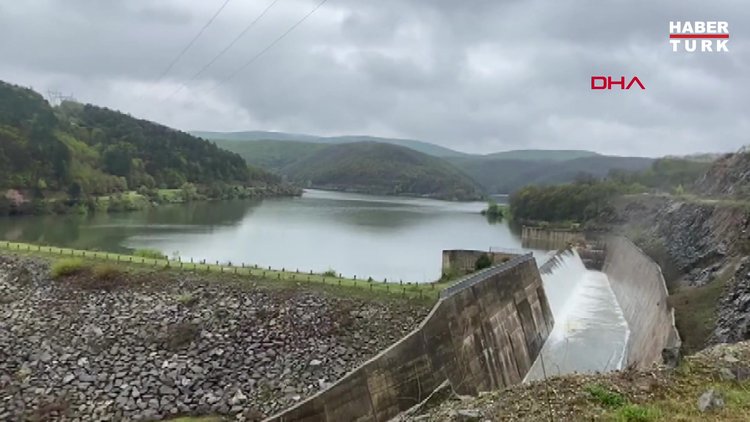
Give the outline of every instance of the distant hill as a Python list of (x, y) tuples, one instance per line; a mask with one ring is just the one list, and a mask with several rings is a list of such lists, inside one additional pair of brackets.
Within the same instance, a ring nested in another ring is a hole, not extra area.
[(251, 131), (239, 132), (217, 132), (195, 131), (192, 134), (199, 137), (216, 141), (224, 140), (241, 141), (282, 141), (286, 142), (291, 141), (330, 144), (339, 144), (359, 142), (376, 142), (403, 146), (430, 155), (438, 157), (444, 157), (461, 156), (466, 154), (430, 143), (422, 141), (415, 140), (352, 135), (347, 136), (324, 137), (309, 135), (278, 132)]
[[(603, 177), (613, 170), (621, 170), (629, 172), (647, 169), (654, 160), (649, 158), (608, 156), (585, 150), (514, 150), (485, 155), (477, 155), (463, 154), (441, 157), (460, 169), (477, 183), (488, 193), (510, 193), (528, 184), (555, 184), (571, 182), (584, 175), (596, 177)], [(294, 164), (309, 157), (329, 145), (318, 140), (314, 142), (293, 141), (285, 137), (289, 134), (279, 134), (283, 140), (216, 140), (217, 145), (228, 150), (240, 154), (249, 164), (259, 166), (284, 176), (294, 168)], [(268, 136), (268, 132), (244, 132), (235, 136), (248, 138)], [(340, 137), (335, 139), (355, 139), (359, 142), (368, 142), (369, 137)], [(308, 139), (309, 135), (289, 135)]]
[[(546, 185), (566, 183), (571, 182), (583, 176), (604, 177), (612, 170), (635, 171), (641, 171), (649, 168), (654, 160), (649, 158), (606, 156), (591, 153), (591, 155), (565, 160), (552, 159), (546, 160), (525, 160), (501, 158), (494, 158), (486, 156), (476, 156), (452, 158), (448, 160), (466, 173), (484, 188), (487, 193), (511, 193), (527, 185)], [(521, 154), (526, 157), (535, 155)], [(536, 157), (549, 155), (541, 154)]]
[(204, 186), (248, 185), (258, 183), (278, 183), (278, 177), (257, 169), (250, 169), (239, 155), (219, 148), (213, 143), (150, 121), (138, 119), (116, 111), (88, 104), (65, 102), (58, 107), (53, 107), (39, 94), (30, 89), (0, 82), (0, 192), (12, 189), (22, 192), (24, 197), (41, 199), (49, 196), (59, 198), (107, 195), (137, 189), (179, 188), (186, 183)]
[(280, 141), (270, 140), (248, 141), (226, 140), (216, 140), (215, 142), (219, 147), (239, 154), (248, 164), (281, 174), (284, 168), (300, 160), (305, 158), (322, 149), (328, 148), (329, 144), (294, 141)]
[(291, 180), (299, 182), (307, 186), (326, 189), (375, 194), (415, 196), (454, 200), (468, 200), (479, 199), (483, 196), (477, 184), (455, 167), (441, 159), (401, 146), (372, 142), (359, 142), (346, 144), (332, 145), (294, 163), (282, 170)]
[(489, 159), (515, 160), (528, 161), (564, 161), (589, 157), (600, 156), (600, 154), (591, 151), (581, 150), (544, 150), (533, 149), (529, 150), (514, 150), (488, 154), (481, 157)]

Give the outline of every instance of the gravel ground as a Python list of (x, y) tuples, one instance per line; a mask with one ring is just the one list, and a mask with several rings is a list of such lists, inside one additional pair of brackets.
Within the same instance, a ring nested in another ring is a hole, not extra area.
[(304, 288), (265, 288), (250, 282), (206, 280), (188, 273), (122, 273), (117, 271), (85, 272), (59, 280), (51, 280), (45, 261), (8, 256), (0, 258), (0, 420), (158, 420), (183, 415), (222, 415), (239, 420), (258, 420), (317, 392), (413, 329), (429, 311), (429, 304), (393, 299), (367, 299), (347, 297)]

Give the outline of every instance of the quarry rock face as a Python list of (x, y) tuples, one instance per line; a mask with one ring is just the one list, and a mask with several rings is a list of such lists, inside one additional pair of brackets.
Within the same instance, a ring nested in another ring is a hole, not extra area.
[(712, 341), (719, 343), (728, 343), (741, 341), (750, 338), (750, 259), (745, 258), (730, 281), (722, 298), (719, 305), (716, 327), (714, 331)]
[(346, 298), (300, 288), (260, 288), (247, 281), (208, 281), (189, 273), (156, 276), (148, 273), (104, 289), (74, 280), (50, 280), (46, 264), (27, 259), (0, 257), (0, 420), (156, 420), (183, 415), (219, 414), (240, 420), (255, 420), (295, 403), (325, 387), (414, 328), (429, 311), (429, 305), (382, 299), (372, 301)]
[[(715, 328), (709, 343), (735, 342), (750, 339), (750, 266), (745, 258), (750, 252), (750, 214), (745, 207), (729, 205), (720, 201), (709, 200), (685, 201), (645, 196), (638, 198), (631, 198), (624, 204), (620, 204), (618, 212), (620, 227), (631, 233), (638, 233), (635, 240), (661, 265), (666, 277), (674, 283), (694, 287), (703, 286), (713, 282), (726, 270), (733, 275), (724, 288), (717, 308)], [(702, 183), (710, 183), (707, 178)]]

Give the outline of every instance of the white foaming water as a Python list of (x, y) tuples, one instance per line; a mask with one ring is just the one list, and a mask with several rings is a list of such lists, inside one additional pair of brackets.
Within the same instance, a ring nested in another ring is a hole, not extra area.
[(566, 374), (575, 372), (586, 373), (620, 369), (624, 360), (629, 330), (620, 307), (610, 286), (607, 276), (603, 272), (587, 270), (576, 251), (569, 251), (558, 256), (552, 270), (542, 274), (544, 286), (556, 324), (524, 381), (540, 380), (547, 376)]

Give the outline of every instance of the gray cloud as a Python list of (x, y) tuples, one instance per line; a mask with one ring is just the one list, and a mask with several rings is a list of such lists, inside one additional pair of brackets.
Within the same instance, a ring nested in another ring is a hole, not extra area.
[[(593, 2), (582, 0), (559, 2), (551, 0), (507, 1), (331, 0), (287, 38), (231, 80), (218, 84), (313, 8), (317, 0), (281, 0), (228, 54), (176, 95), (170, 96), (265, 8), (270, 1), (232, 2), (165, 79), (154, 80), (221, 4), (221, 0), (159, 1), (40, 0), (32, 2), (7, 2), (0, 5), (0, 79), (44, 90), (53, 89), (74, 94), (79, 100), (101, 104), (185, 130), (276, 130), (322, 134), (365, 134), (423, 139), (463, 151), (487, 152), (516, 148), (586, 148), (608, 153), (655, 156), (663, 154), (734, 150), (746, 142), (750, 121), (744, 112), (750, 104), (750, 46), (744, 32), (750, 22), (750, 13), (741, 0), (705, 1), (686, 0)], [(730, 54), (672, 53), (667, 38), (669, 20), (729, 20)], [(589, 77), (597, 75), (639, 76), (648, 90), (602, 92), (589, 90)]]

